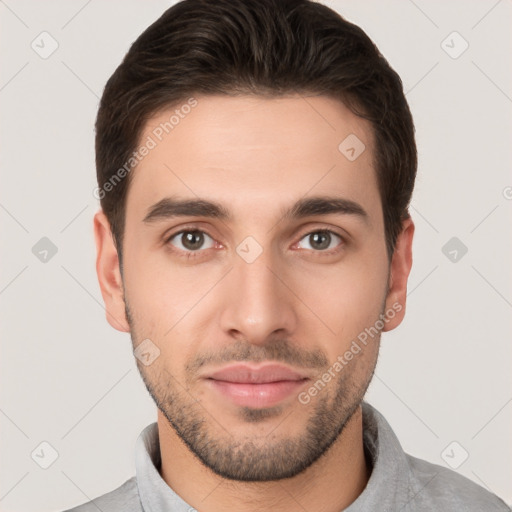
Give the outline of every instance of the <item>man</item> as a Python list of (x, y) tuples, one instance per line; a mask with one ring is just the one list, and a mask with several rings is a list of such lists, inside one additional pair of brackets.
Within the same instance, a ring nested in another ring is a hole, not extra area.
[(363, 31), (321, 4), (303, 0), (225, 0), (213, 2), (187, 0), (172, 7), (137, 39), (105, 88), (98, 114), (96, 148), (100, 211), (95, 217), (98, 277), (111, 326), (131, 334), (139, 372), (158, 409), (158, 421), (144, 429), (136, 445), (136, 475), (114, 491), (72, 510), (133, 511), (346, 511), (509, 510), (500, 499), (456, 473), (405, 454), (385, 418), (363, 400), (376, 365), (381, 333), (398, 327), (404, 316), (414, 226), (408, 212), (417, 166), (413, 121), (398, 77)]

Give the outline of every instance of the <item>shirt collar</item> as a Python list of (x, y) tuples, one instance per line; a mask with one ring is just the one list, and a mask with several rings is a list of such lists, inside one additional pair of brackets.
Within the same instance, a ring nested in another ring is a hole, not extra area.
[(137, 440), (135, 450), (135, 461), (138, 490), (143, 512), (189, 512), (193, 510), (191, 506), (183, 500), (170, 488), (160, 475), (161, 458), (158, 429), (156, 422), (149, 425), (142, 431)]
[[(364, 448), (368, 463), (372, 466), (370, 479), (362, 493), (344, 512), (358, 512), (366, 510), (402, 510), (413, 498), (409, 481), (410, 471), (406, 456), (396, 436), (385, 418), (370, 404), (363, 402), (363, 432)], [(147, 426), (138, 437), (135, 449), (135, 458), (137, 483), (141, 504), (144, 512), (189, 512), (193, 508), (178, 496), (167, 484), (160, 475), (161, 458), (157, 422)]]
[(414, 497), (411, 491), (411, 472), (406, 454), (403, 450), (398, 439), (386, 419), (370, 404), (363, 402), (363, 439), (365, 454), (372, 467), (370, 477), (364, 490), (354, 502), (344, 512), (360, 512), (370, 510), (403, 510)]

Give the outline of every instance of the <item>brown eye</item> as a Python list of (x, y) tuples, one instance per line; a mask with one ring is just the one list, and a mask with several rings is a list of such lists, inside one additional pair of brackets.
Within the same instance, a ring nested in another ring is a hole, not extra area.
[(333, 249), (340, 244), (343, 240), (340, 236), (331, 231), (327, 230), (320, 230), (311, 232), (302, 238), (300, 244), (304, 239), (310, 245), (305, 247), (301, 247), (299, 248), (311, 249), (315, 251), (325, 251), (329, 249)]
[[(173, 235), (173, 236), (169, 238), (168, 243), (181, 250), (187, 252), (191, 251), (196, 252), (202, 249), (207, 249), (214, 246), (214, 242), (211, 237), (202, 231), (196, 230), (189, 230), (187, 231), (182, 231)], [(203, 246), (208, 239), (212, 242), (206, 247)]]

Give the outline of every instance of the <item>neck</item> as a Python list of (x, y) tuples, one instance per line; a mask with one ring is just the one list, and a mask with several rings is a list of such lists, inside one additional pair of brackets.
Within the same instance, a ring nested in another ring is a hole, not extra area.
[(235, 510), (242, 512), (267, 509), (279, 512), (295, 511), (299, 509), (323, 512), (338, 512), (349, 506), (362, 492), (368, 481), (370, 471), (366, 464), (363, 442), (362, 409), (361, 405), (347, 423), (342, 433), (328, 451), (306, 470), (292, 478), (268, 482), (238, 482), (220, 477), (204, 466), (182, 441), (160, 411), (158, 411), (158, 425), (162, 463), (160, 473), (165, 482), (185, 501), (196, 509), (207, 512), (219, 512), (227, 510)]

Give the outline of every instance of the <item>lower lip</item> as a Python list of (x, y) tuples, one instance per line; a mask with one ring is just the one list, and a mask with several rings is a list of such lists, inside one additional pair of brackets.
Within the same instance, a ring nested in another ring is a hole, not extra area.
[(304, 385), (307, 379), (295, 381), (283, 381), (255, 384), (239, 383), (209, 379), (207, 380), (213, 388), (224, 396), (229, 398), (235, 405), (256, 408), (262, 408), (274, 406), (286, 398), (295, 393)]

